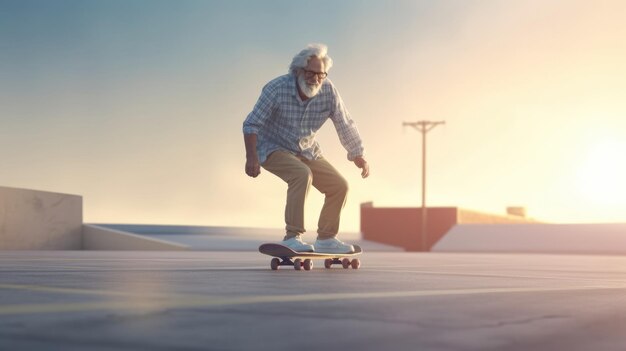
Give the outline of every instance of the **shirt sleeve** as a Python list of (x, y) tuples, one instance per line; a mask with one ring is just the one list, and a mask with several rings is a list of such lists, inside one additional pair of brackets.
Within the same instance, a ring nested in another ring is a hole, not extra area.
[(262, 129), (265, 124), (274, 112), (276, 104), (276, 90), (268, 84), (264, 87), (260, 96), (252, 111), (243, 122), (243, 134), (258, 134), (259, 130)]
[(341, 143), (348, 153), (347, 158), (352, 162), (356, 157), (363, 156), (364, 150), (361, 138), (355, 123), (351, 118), (338, 92), (333, 85), (333, 96), (334, 98), (333, 109), (330, 117), (333, 122)]

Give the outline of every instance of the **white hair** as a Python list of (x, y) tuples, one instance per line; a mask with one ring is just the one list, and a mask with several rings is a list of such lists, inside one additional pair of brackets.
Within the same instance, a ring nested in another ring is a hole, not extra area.
[(294, 75), (297, 75), (297, 70), (307, 67), (309, 61), (311, 57), (316, 57), (322, 61), (324, 65), (324, 69), (327, 73), (329, 71), (333, 64), (331, 57), (327, 53), (328, 49), (325, 44), (317, 43), (313, 43), (315, 44), (310, 44), (293, 58), (289, 68), (289, 72)]

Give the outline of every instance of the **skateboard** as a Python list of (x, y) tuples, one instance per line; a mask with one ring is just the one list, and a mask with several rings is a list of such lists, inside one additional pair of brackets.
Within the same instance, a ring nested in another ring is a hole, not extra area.
[(351, 259), (348, 257), (353, 257), (363, 253), (362, 249), (358, 245), (354, 245), (354, 252), (341, 254), (306, 252), (297, 252), (285, 246), (274, 243), (266, 243), (259, 246), (259, 252), (274, 257), (271, 261), (270, 266), (272, 270), (278, 270), (280, 266), (293, 266), (295, 270), (311, 270), (313, 267), (313, 259), (324, 259), (324, 264), (325, 268), (330, 269), (333, 264), (341, 264), (344, 269), (352, 268), (357, 270), (360, 266), (360, 262), (358, 258)]

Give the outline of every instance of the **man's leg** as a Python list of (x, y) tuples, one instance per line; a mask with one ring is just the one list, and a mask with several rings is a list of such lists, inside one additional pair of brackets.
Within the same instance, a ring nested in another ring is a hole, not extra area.
[(304, 206), (308, 191), (312, 182), (312, 173), (308, 166), (301, 161), (298, 157), (289, 153), (281, 151), (274, 151), (262, 165), (263, 168), (279, 177), (288, 184), (287, 198), (285, 210), (286, 235), (284, 240), (290, 239), (296, 237), (305, 232), (304, 223)]
[(313, 177), (313, 186), (325, 195), (325, 201), (319, 217), (318, 228), (318, 239), (322, 240), (336, 237), (338, 232), (341, 212), (347, 199), (348, 183), (328, 161), (321, 157), (320, 159), (312, 161), (305, 161), (311, 170)]

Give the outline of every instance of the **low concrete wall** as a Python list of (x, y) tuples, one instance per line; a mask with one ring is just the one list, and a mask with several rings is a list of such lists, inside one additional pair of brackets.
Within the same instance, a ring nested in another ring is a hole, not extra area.
[(478, 224), (461, 224), (452, 228), (431, 250), (435, 252), (470, 252), (493, 253), (547, 253), (570, 254), (626, 254), (626, 224), (490, 224), (486, 225)]
[(518, 224), (541, 223), (533, 219), (521, 216), (488, 214), (476, 211), (459, 208), (458, 210), (457, 221), (460, 224)]
[(139, 250), (144, 251), (148, 250), (165, 251), (189, 250), (188, 246), (152, 238), (94, 225), (83, 225), (83, 250)]
[(82, 196), (14, 188), (0, 187), (0, 250), (77, 250), (82, 248)]

